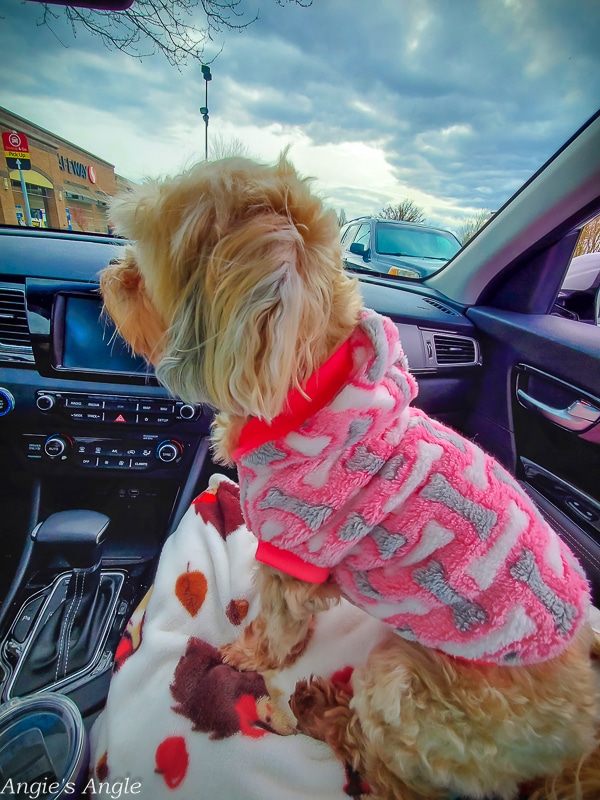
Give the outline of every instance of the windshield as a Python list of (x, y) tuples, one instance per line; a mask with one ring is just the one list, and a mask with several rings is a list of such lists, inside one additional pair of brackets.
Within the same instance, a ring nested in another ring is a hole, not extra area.
[(457, 239), (450, 234), (445, 232), (410, 226), (396, 226), (381, 223), (377, 225), (376, 250), (380, 255), (388, 255), (430, 259), (437, 260), (448, 260), (459, 251), (461, 246)]
[[(3, 2), (0, 30), (1, 129), (3, 142), (0, 224), (111, 234), (109, 198), (144, 179), (173, 175), (203, 159), (239, 154), (272, 163), (286, 147), (300, 174), (314, 178), (314, 187), (341, 223), (363, 217), (419, 223), (455, 235), (463, 245), (597, 109), (600, 92), (600, 3), (592, 0), (575, 3), (438, 1), (415, 3), (410, 0), (366, 4), (360, 0), (198, 0), (136, 0), (127, 12), (92, 11), (18, 0)], [(411, 230), (400, 233), (383, 227), (372, 248), (439, 261), (436, 270), (456, 251), (451, 234)]]

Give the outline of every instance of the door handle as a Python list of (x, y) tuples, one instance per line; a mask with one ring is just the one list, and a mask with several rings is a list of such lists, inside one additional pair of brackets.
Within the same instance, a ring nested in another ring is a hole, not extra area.
[(521, 389), (517, 389), (517, 396), (520, 403), (525, 407), (537, 412), (555, 424), (567, 430), (575, 432), (583, 431), (590, 427), (600, 419), (600, 410), (586, 400), (577, 400), (564, 409), (558, 409), (548, 405), (534, 398)]

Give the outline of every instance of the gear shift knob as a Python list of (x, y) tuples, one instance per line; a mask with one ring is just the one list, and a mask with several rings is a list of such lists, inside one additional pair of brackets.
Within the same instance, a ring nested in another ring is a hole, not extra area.
[(89, 569), (100, 563), (104, 535), (110, 521), (108, 517), (101, 513), (89, 510), (68, 510), (55, 513), (36, 526), (31, 533), (31, 539), (37, 544), (46, 546), (52, 549), (55, 554), (65, 558), (72, 568)]

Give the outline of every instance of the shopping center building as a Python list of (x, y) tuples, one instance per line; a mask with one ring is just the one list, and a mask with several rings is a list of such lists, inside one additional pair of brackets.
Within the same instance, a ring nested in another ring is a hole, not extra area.
[(33, 226), (109, 233), (107, 217), (107, 199), (129, 183), (115, 173), (115, 166), (0, 106), (0, 133), (16, 132), (27, 138), (30, 158), (30, 169), (11, 169), (14, 161), (7, 161), (6, 147), (0, 162), (0, 224), (26, 224), (26, 210), (21, 181), (23, 177)]

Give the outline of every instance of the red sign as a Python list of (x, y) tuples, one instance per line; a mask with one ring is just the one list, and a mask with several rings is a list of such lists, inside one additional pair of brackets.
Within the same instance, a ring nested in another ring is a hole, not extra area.
[(13, 151), (21, 153), (29, 153), (29, 149), (27, 137), (23, 134), (13, 131), (11, 132), (3, 132), (2, 136), (4, 148), (5, 151)]
[(87, 169), (88, 169), (88, 177), (90, 182), (94, 184), (95, 184), (97, 179), (95, 170), (93, 166), (89, 165)]
[(23, 134), (13, 131), (2, 133), (4, 152), (6, 158), (8, 169), (31, 169), (31, 162), (27, 137)]

